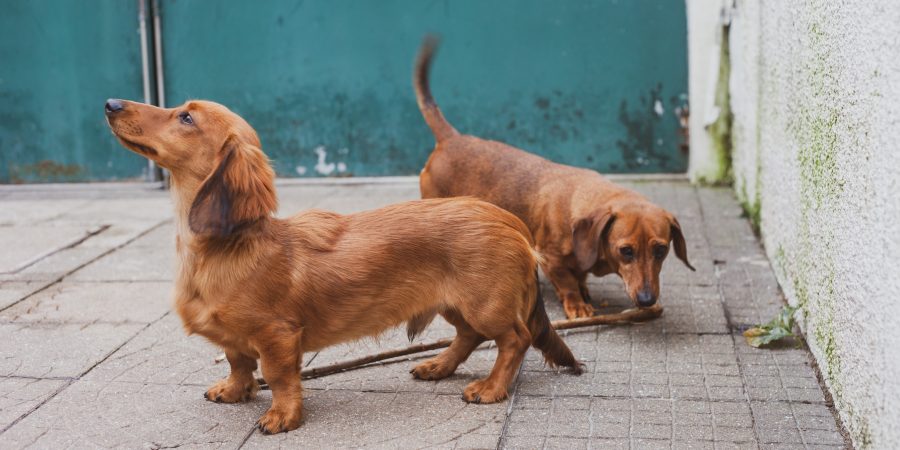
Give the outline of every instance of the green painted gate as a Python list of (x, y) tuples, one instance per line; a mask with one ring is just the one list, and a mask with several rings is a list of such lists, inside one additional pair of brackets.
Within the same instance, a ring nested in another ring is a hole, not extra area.
[[(271, 0), (266, 2), (187, 0), (160, 0), (166, 104), (175, 105), (192, 98), (212, 99), (228, 105), (254, 125), (280, 176), (357, 176), (418, 174), (434, 142), (417, 109), (411, 85), (412, 62), (423, 34), (438, 33), (444, 40), (432, 74), (432, 89), (447, 118), (461, 131), (507, 142), (559, 161), (609, 172), (681, 172), (687, 167), (676, 109), (686, 103), (687, 81), (685, 2), (652, 0), (576, 0), (557, 2), (542, 0)], [(145, 168), (139, 159), (117, 148), (104, 128), (100, 105), (107, 96), (141, 100), (140, 58), (135, 1), (93, 1), (96, 11), (82, 13), (81, 2), (15, 0), (3, 5), (0, 54), (5, 62), (11, 54), (17, 68), (0, 67), (3, 124), (0, 128), (0, 182), (135, 177)], [(41, 38), (24, 19), (52, 9), (54, 19), (43, 18), (43, 30), (53, 38), (36, 49), (20, 37)], [(26, 166), (46, 160), (70, 168), (49, 176)], [(34, 108), (13, 105), (33, 101)]]
[(58, 0), (4, 0), (0, 5), (0, 183), (102, 180), (140, 176), (147, 167), (146, 160), (122, 149), (109, 132), (103, 114), (103, 103), (108, 96), (143, 100), (137, 2), (124, 0), (86, 1)]

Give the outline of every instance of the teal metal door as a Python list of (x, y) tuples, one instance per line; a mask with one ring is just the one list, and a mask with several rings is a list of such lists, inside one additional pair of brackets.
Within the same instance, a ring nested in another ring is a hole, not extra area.
[[(560, 2), (541, 0), (270, 0), (262, 3), (238, 0), (160, 0), (166, 104), (173, 105), (195, 97), (221, 101), (245, 117), (259, 132), (280, 176), (417, 175), (434, 142), (418, 111), (411, 86), (412, 62), (423, 35), (432, 31), (444, 38), (432, 75), (432, 89), (446, 116), (460, 131), (507, 142), (561, 162), (609, 172), (678, 172), (686, 169), (676, 110), (685, 100), (687, 91), (685, 2), (681, 1), (640, 0), (575, 0)], [(101, 180), (139, 177), (147, 171), (145, 160), (121, 148), (107, 130), (101, 105), (108, 96), (143, 100), (137, 0), (4, 0), (0, 30), (0, 183)]]
[(107, 129), (103, 114), (103, 103), (108, 96), (142, 100), (141, 64), (136, 1), (112, 0), (86, 2), (66, 0), (5, 0), (0, 7), (0, 183), (96, 180), (139, 177), (148, 166), (144, 159), (121, 148)]
[(432, 89), (446, 116), (460, 131), (506, 142), (562, 162), (609, 172), (679, 172), (687, 169), (675, 110), (687, 99), (686, 21), (684, 1), (636, 0), (576, 0), (550, 3), (545, 0), (340, 0), (324, 1), (274, 0), (265, 2), (186, 0), (163, 0), (162, 5), (166, 99), (170, 106), (195, 97), (220, 101), (245, 117), (256, 129), (280, 176), (414, 175), (420, 171), (434, 142), (418, 111), (411, 86), (412, 63), (421, 38), (429, 31), (444, 37), (432, 74)]

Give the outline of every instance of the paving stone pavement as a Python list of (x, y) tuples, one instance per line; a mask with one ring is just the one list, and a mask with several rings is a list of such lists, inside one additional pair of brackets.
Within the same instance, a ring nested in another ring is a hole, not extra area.
[[(174, 236), (169, 195), (149, 184), (0, 186), (0, 448), (324, 448), (347, 447), (393, 448), (848, 448), (808, 352), (802, 343), (762, 351), (747, 346), (739, 333), (749, 325), (769, 321), (784, 302), (766, 257), (728, 188), (696, 188), (683, 181), (623, 179), (622, 183), (636, 189), (676, 214), (684, 229), (695, 273), (672, 258), (663, 265), (661, 301), (666, 310), (662, 318), (647, 324), (568, 330), (563, 337), (588, 368), (580, 378), (545, 367), (537, 351), (530, 351), (504, 404), (467, 405), (459, 398), (464, 385), (488, 373), (496, 353), (489, 347), (477, 350), (455, 375), (438, 382), (414, 381), (406, 370), (432, 353), (304, 382), (305, 420), (299, 431), (264, 437), (252, 427), (272, 399), (267, 390), (247, 404), (217, 405), (201, 398), (207, 386), (227, 374), (227, 364), (214, 363), (219, 351), (201, 338), (185, 336), (169, 304), (174, 268)], [(315, 183), (278, 182), (282, 214), (309, 208), (324, 208), (346, 213), (419, 197), (415, 179)], [(399, 328), (380, 337), (304, 355), (304, 366), (312, 367), (409, 344)], [(609, 312), (631, 306), (618, 279), (608, 277), (588, 282), (597, 309)], [(452, 327), (438, 319), (417, 342), (452, 336)], [(554, 319), (564, 318), (558, 299), (545, 280), (543, 287), (549, 315)]]

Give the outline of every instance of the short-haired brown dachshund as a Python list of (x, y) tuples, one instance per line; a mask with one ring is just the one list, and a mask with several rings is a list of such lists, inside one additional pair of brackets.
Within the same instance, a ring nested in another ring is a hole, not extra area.
[(545, 258), (542, 267), (555, 288), (569, 318), (586, 317), (593, 314), (586, 282), (588, 272), (600, 276), (616, 272), (624, 281), (629, 296), (638, 307), (652, 307), (659, 297), (659, 273), (672, 241), (676, 256), (694, 271), (688, 260), (685, 242), (680, 225), (674, 216), (637, 193), (613, 184), (594, 171), (558, 164), (502, 143), (461, 134), (443, 117), (429, 90), (429, 68), (438, 43), (435, 38), (427, 37), (422, 46), (415, 65), (414, 85), (420, 110), (436, 139), (436, 145), (419, 177), (422, 198), (473, 196), (497, 205), (513, 213), (525, 222), (533, 234), (537, 249)]
[(449, 376), (482, 341), (495, 340), (499, 354), (490, 375), (467, 386), (462, 396), (466, 402), (489, 403), (506, 399), (508, 387), (530, 344), (541, 350), (549, 364), (570, 367), (579, 373), (580, 365), (547, 320), (536, 279), (537, 259), (527, 227), (513, 215), (493, 205), (470, 198), (414, 201), (351, 215), (312, 210), (284, 219), (272, 217), (276, 207), (274, 174), (255, 131), (243, 119), (220, 104), (193, 100), (170, 110), (122, 100), (108, 100), (105, 106), (107, 121), (122, 145), (170, 170), (177, 232), (176, 248), (179, 259), (174, 304), (187, 332), (200, 334), (223, 348), (232, 369), (228, 377), (209, 388), (204, 397), (215, 402), (238, 402), (251, 398), (259, 388), (253, 374), (259, 358), (263, 375), (273, 392), (272, 406), (257, 422), (264, 433), (292, 430), (300, 425), (302, 404), (300, 367), (302, 353), (380, 333), (405, 321), (411, 336), (421, 332), (438, 313), (455, 327), (458, 335), (446, 351), (412, 369), (415, 377), (432, 381)]

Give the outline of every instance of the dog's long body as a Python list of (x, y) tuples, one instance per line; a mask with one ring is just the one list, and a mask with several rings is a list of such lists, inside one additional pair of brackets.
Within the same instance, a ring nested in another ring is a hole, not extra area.
[(422, 198), (473, 196), (500, 206), (513, 213), (527, 224), (534, 237), (538, 249), (545, 258), (543, 269), (557, 291), (569, 318), (592, 316), (586, 280), (588, 272), (600, 276), (616, 272), (624, 279), (629, 295), (639, 307), (654, 306), (659, 293), (659, 272), (670, 242), (674, 242), (675, 253), (687, 265), (686, 247), (680, 226), (674, 216), (637, 193), (611, 183), (595, 171), (558, 164), (503, 143), (461, 134), (446, 120), (432, 97), (429, 88), (428, 72), (436, 47), (436, 40), (426, 38), (416, 63), (414, 85), (420, 110), (436, 138), (436, 145), (419, 177)]
[(438, 313), (456, 328), (458, 334), (449, 349), (412, 369), (415, 377), (432, 380), (447, 377), (485, 340), (496, 340), (499, 355), (490, 375), (467, 386), (462, 397), (468, 402), (497, 402), (507, 397), (507, 389), (530, 344), (540, 349), (551, 364), (581, 369), (578, 363), (551, 326), (539, 296), (536, 273), (538, 255), (533, 251), (527, 227), (515, 216), (491, 204), (469, 198), (415, 201), (350, 215), (311, 210), (282, 220), (272, 216), (276, 207), (273, 170), (259, 147), (259, 139), (247, 123), (223, 106), (197, 100), (169, 110), (136, 103), (109, 100), (106, 113), (113, 132), (125, 146), (170, 170), (176, 207), (177, 251), (180, 261), (174, 303), (188, 333), (198, 333), (224, 348), (232, 373), (204, 393), (210, 401), (237, 402), (251, 398), (259, 387), (253, 375), (259, 358), (263, 375), (273, 392), (273, 407), (258, 421), (261, 430), (268, 433), (297, 429), (301, 419), (300, 361), (303, 353), (377, 334), (406, 321), (411, 336), (423, 330)]
[[(179, 253), (184, 263), (178, 281), (176, 305), (188, 331), (209, 337), (219, 344), (257, 355), (253, 329), (262, 321), (280, 321), (302, 331), (300, 352), (308, 352), (374, 335), (418, 316), (429, 322), (438, 312), (457, 311), (469, 320), (480, 315), (492, 318), (478, 327), (483, 335), (497, 335), (497, 330), (510, 326), (495, 317), (508, 315), (530, 321), (535, 307), (536, 287), (532, 280), (536, 264), (525, 236), (527, 231), (519, 220), (486, 203), (474, 200), (434, 200), (410, 202), (346, 216), (315, 209), (286, 219), (269, 219), (245, 231), (251, 238), (236, 238), (224, 245), (216, 239), (195, 239)], [(269, 299), (265, 308), (257, 309), (259, 299)], [(252, 305), (254, 309), (246, 310), (236, 305)], [(507, 312), (493, 310), (501, 307), (513, 309)]]

